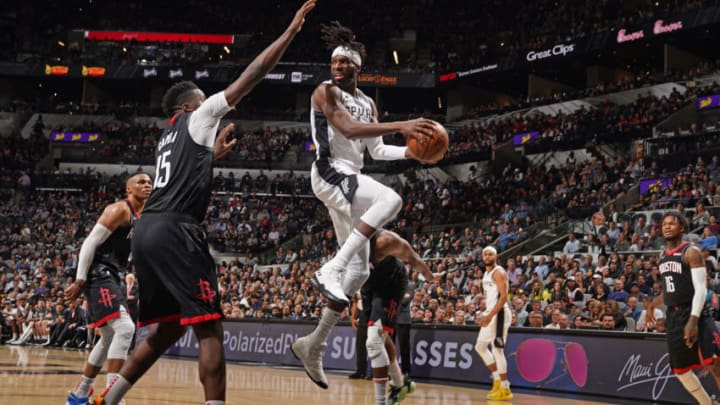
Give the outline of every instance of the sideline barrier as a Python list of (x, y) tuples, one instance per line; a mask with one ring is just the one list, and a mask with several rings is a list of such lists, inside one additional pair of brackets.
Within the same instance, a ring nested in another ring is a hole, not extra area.
[[(565, 331), (524, 328), (511, 328), (505, 351), (507, 356), (509, 378), (513, 386), (518, 387), (626, 398), (648, 401), (683, 403), (690, 404), (694, 402), (677, 381), (670, 369), (664, 335), (586, 330)], [(490, 381), (489, 373), (474, 349), (478, 327), (431, 326), (414, 324), (411, 330), (411, 345), (412, 375), (421, 378), (485, 384), (484, 389)], [(225, 320), (224, 325), (224, 345), (227, 360), (232, 361), (301, 366), (290, 351), (290, 346), (295, 339), (310, 332), (315, 327), (315, 322), (302, 322)], [(349, 325), (338, 325), (330, 336), (324, 359), (325, 369), (355, 370), (355, 333)], [(192, 329), (187, 332), (165, 355), (188, 357), (198, 357), (198, 345)], [(700, 379), (710, 394), (718, 394), (714, 380), (709, 374)], [(143, 339), (150, 331), (149, 326), (138, 329), (137, 339)]]

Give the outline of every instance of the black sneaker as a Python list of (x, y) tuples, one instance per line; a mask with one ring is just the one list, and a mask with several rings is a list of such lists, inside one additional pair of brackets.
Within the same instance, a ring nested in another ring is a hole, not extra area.
[(357, 371), (354, 373), (349, 375), (348, 378), (351, 379), (365, 379), (366, 375), (365, 374), (360, 372), (361, 371)]

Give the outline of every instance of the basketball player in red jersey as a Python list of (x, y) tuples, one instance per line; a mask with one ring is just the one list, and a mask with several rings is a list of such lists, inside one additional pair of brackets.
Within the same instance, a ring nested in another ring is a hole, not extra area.
[(300, 8), (283, 34), (254, 59), (241, 75), (223, 91), (207, 97), (193, 82), (180, 82), (171, 87), (163, 98), (163, 109), (171, 118), (170, 127), (163, 132), (156, 149), (156, 174), (152, 193), (146, 204), (143, 216), (136, 226), (132, 244), (134, 262), (140, 289), (139, 325), (158, 323), (157, 329), (136, 347), (108, 388), (94, 400), (95, 404), (116, 405), (137, 381), (167, 349), (185, 333), (187, 326), (192, 327), (199, 344), (199, 376), (203, 385), (206, 405), (223, 405), (225, 401), (226, 382), (220, 302), (214, 261), (210, 254), (204, 228), (201, 224), (207, 211), (211, 194), (213, 159), (223, 154), (215, 149), (218, 144), (217, 130), (221, 119), (274, 68), (304, 23), (305, 17), (316, 4), (316, 0), (308, 0)]
[(702, 405), (714, 403), (692, 370), (708, 365), (716, 381), (720, 384), (720, 365), (717, 358), (718, 349), (714, 343), (716, 337), (720, 338), (715, 329), (714, 322), (706, 306), (706, 271), (704, 257), (698, 248), (682, 240), (683, 234), (690, 228), (686, 218), (681, 212), (673, 211), (665, 214), (662, 223), (662, 233), (668, 244), (659, 264), (660, 273), (663, 280), (663, 294), (654, 299), (647, 311), (647, 323), (652, 326), (654, 322), (654, 309), (663, 303), (667, 306), (666, 325), (670, 365), (677, 378), (689, 393)]
[(135, 222), (139, 219), (152, 188), (152, 181), (149, 175), (141, 171), (130, 176), (126, 182), (127, 199), (107, 206), (81, 247), (79, 255), (75, 282), (65, 289), (65, 300), (68, 304), (75, 301), (83, 290), (88, 299), (91, 326), (100, 330), (101, 338), (88, 357), (81, 380), (67, 398), (66, 405), (87, 405), (94, 381), (107, 359), (107, 384), (111, 381), (124, 363), (133, 337), (135, 326), (130, 317), (124, 292), (120, 286), (121, 272), (125, 271), (130, 253), (132, 233)]

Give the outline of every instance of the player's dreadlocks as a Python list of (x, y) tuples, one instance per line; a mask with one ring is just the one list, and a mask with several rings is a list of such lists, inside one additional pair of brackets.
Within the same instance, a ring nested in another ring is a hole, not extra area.
[(364, 61), (367, 55), (366, 53), (365, 46), (361, 43), (355, 40), (355, 35), (350, 28), (346, 27), (339, 23), (336, 19), (335, 21), (331, 21), (329, 25), (321, 24), (321, 31), (322, 34), (321, 39), (325, 42), (328, 49), (332, 50), (339, 46), (345, 46), (359, 53)]

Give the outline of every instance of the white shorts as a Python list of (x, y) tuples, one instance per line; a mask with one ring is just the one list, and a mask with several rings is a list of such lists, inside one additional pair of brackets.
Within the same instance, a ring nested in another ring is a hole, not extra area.
[[(496, 315), (491, 320), (487, 327), (481, 327), (477, 339), (477, 343), (487, 342), (488, 344), (493, 342), (497, 336), (497, 326), (498, 316)], [(508, 333), (510, 325), (512, 320), (512, 316), (510, 308), (505, 304), (504, 311), (504, 320), (502, 332), (502, 336), (503, 342), (507, 342)]]
[(386, 186), (369, 176), (360, 173), (356, 174), (345, 174), (330, 166), (321, 173), (315, 162), (311, 170), (311, 183), (314, 194), (328, 208), (338, 242), (341, 246), (353, 230), (355, 224), (373, 203), (378, 195), (396, 194), (394, 190)]

